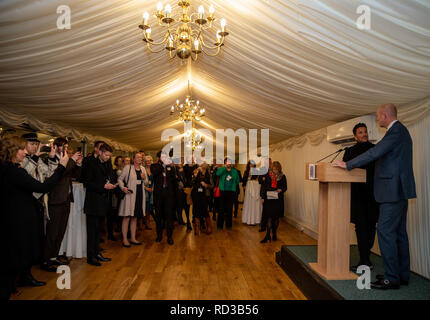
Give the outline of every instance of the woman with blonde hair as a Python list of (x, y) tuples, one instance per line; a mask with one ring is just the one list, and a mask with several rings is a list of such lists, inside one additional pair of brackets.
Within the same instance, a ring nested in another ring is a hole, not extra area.
[(50, 191), (64, 174), (69, 158), (67, 154), (60, 153), (60, 162), (53, 174), (42, 183), (35, 179), (24, 169), (20, 167), (20, 163), (26, 156), (26, 141), (18, 136), (0, 139), (0, 183), (1, 187), (0, 194), (0, 224), (2, 228), (0, 235), (0, 248), (2, 256), (2, 262), (0, 266), (0, 300), (8, 299), (11, 293), (15, 291), (15, 279), (20, 275), (18, 286), (42, 286), (46, 284), (33, 278), (31, 268), (33, 264), (41, 262), (42, 252), (43, 225), (39, 216), (40, 212), (37, 208), (36, 200), (33, 196), (33, 192), (46, 193)]
[[(146, 206), (146, 199), (144, 190), (144, 186), (148, 185), (148, 179), (145, 168), (142, 166), (143, 157), (141, 153), (135, 153), (133, 160), (133, 164), (125, 166), (118, 180), (119, 187), (125, 194), (124, 198), (121, 201), (118, 214), (123, 217), (122, 228), (123, 246), (129, 248), (130, 244), (137, 245), (141, 245), (141, 243), (136, 240), (136, 234), (137, 218), (142, 218), (145, 216)], [(130, 226), (131, 241), (128, 241), (128, 234), (129, 224)]]
[[(279, 223), (279, 218), (284, 216), (284, 194), (287, 190), (287, 181), (285, 176), (282, 171), (282, 165), (277, 161), (272, 163), (272, 168), (267, 173), (262, 181), (260, 193), (261, 201), (263, 205), (263, 209), (267, 215), (267, 232), (265, 237), (260, 243), (265, 243), (272, 240), (277, 241), (277, 230)], [(270, 232), (272, 229), (272, 238)]]

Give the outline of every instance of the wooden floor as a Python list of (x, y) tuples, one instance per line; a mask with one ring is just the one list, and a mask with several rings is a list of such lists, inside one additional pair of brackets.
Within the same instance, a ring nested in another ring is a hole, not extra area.
[(70, 264), (71, 270), (71, 290), (58, 290), (56, 284), (58, 274), (41, 271), (38, 267), (33, 267), (33, 274), (36, 279), (48, 282), (46, 286), (38, 288), (18, 288), (18, 292), (11, 299), (142, 299), (146, 300), (153, 299), (162, 300), (166, 299), (205, 300), (228, 299), (287, 300), (307, 299), (278, 265), (275, 260), (275, 253), (283, 244), (296, 245), (316, 244), (315, 240), (282, 221), (279, 228), (279, 241), (260, 245), (263, 234), (258, 232), (258, 226), (248, 226), (241, 223), (240, 212), (239, 217), (234, 219), (233, 230), (215, 231), (210, 235), (202, 234), (198, 236), (187, 232), (185, 226), (175, 226), (174, 235), (175, 245), (168, 246), (165, 235), (161, 244), (155, 242), (155, 227), (152, 221), (153, 230), (146, 230), (140, 233), (139, 240), (143, 241), (143, 246), (122, 247), (120, 242), (107, 241), (101, 245), (108, 251), (102, 254), (113, 259), (99, 267), (89, 266), (84, 259), (73, 259)]

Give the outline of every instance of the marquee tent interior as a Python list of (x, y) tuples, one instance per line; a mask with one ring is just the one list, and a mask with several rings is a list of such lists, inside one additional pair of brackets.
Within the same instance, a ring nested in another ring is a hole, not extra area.
[[(7, 0), (0, 2), (0, 105), (0, 120), (2, 124), (16, 126), (24, 122), (41, 132), (93, 140), (100, 136), (125, 152), (140, 149), (157, 150), (165, 145), (160, 139), (161, 132), (168, 128), (183, 130), (179, 121), (169, 115), (170, 106), (178, 99), (185, 98), (187, 81), (191, 81), (192, 93), (206, 108), (206, 116), (198, 126), (209, 130), (232, 128), (259, 129), (270, 128), (272, 158), (281, 160), (286, 169), (289, 184), (287, 215), (293, 222), (315, 233), (317, 222), (317, 190), (303, 181), (302, 167), (306, 161), (314, 160), (338, 148), (325, 140), (325, 128), (331, 124), (374, 112), (379, 104), (391, 102), (399, 106), (399, 119), (409, 126), (414, 140), (414, 168), (417, 181), (418, 199), (410, 202), (409, 231), (411, 239), (413, 269), (430, 279), (430, 199), (429, 134), (430, 93), (430, 2), (426, 0), (351, 0), (198, 0), (192, 1), (194, 10), (202, 3), (206, 9), (213, 3), (216, 16), (226, 18), (229, 34), (221, 54), (215, 57), (201, 56), (198, 61), (190, 64), (183, 63), (177, 58), (169, 60), (166, 53), (150, 54), (142, 41), (142, 33), (138, 28), (144, 11), (154, 12), (158, 0), (83, 0), (33, 1)], [(71, 9), (71, 30), (57, 30), (58, 5), (68, 5)], [(371, 7), (371, 30), (360, 30), (356, 24), (360, 4)], [(161, 37), (161, 29), (153, 28), (153, 38)], [(173, 10), (177, 9), (176, 1), (171, 1)]]

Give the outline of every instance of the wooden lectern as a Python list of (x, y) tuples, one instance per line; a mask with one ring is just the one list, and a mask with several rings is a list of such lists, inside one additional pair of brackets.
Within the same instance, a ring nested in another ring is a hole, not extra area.
[(310, 179), (309, 172), (310, 163), (306, 163), (306, 179), (319, 181), (318, 228), (318, 259), (317, 263), (310, 263), (311, 268), (327, 280), (345, 280), (356, 279), (358, 276), (350, 271), (350, 182), (366, 182), (366, 170), (362, 169), (354, 169), (350, 171), (341, 168), (333, 167), (331, 163), (319, 163), (315, 164), (315, 168), (311, 168), (311, 175), (314, 169), (314, 175), (315, 179)]

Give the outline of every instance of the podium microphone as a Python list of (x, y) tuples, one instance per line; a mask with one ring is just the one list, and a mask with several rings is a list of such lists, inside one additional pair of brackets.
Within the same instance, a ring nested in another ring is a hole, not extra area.
[(349, 147), (345, 147), (345, 148), (340, 149), (332, 153), (321, 159), (315, 162), (317, 163), (321, 162), (321, 161), (326, 159), (327, 158), (335, 154), (336, 154), (336, 156), (331, 162), (343, 151), (344, 151)]

